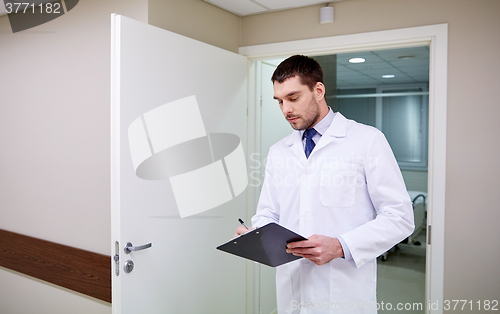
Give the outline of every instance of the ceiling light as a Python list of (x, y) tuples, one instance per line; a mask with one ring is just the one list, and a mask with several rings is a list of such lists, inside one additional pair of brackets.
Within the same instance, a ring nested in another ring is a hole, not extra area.
[(402, 55), (404, 56), (399, 56), (398, 59), (411, 59), (415, 58), (415, 55)]
[(333, 23), (334, 21), (334, 8), (327, 5), (326, 6), (321, 8), (320, 11), (320, 24)]
[(352, 58), (348, 60), (350, 61), (348, 62), (353, 63), (362, 63), (366, 61), (364, 58)]
[(389, 75), (382, 75), (382, 78), (393, 78), (396, 76), (391, 74)]

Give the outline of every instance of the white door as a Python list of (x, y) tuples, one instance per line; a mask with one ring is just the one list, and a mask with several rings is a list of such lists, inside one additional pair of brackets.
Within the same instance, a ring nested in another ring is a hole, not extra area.
[[(246, 91), (247, 61), (245, 57), (118, 15), (112, 15), (112, 88), (111, 125), (112, 239), (117, 261), (113, 261), (113, 313), (176, 313), (245, 313), (245, 284), (246, 276), (244, 260), (216, 250), (216, 246), (228, 240), (233, 234), (239, 217), (246, 217), (246, 175), (245, 160), (243, 150), (246, 146)], [(141, 246), (151, 243), (151, 247), (125, 254), (124, 247), (129, 242), (139, 250)], [(207, 146), (212, 160), (208, 163), (203, 159)], [(161, 162), (163, 157), (169, 159), (162, 166)], [(176, 150), (179, 146), (189, 151)], [(183, 146), (187, 142), (195, 144)], [(204, 137), (209, 143), (205, 146)]]

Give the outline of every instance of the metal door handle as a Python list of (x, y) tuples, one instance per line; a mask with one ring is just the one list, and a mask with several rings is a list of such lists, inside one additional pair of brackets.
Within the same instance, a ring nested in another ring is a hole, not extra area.
[(124, 250), (126, 254), (128, 254), (133, 251), (138, 251), (146, 249), (152, 247), (152, 243), (150, 243), (143, 245), (134, 247), (132, 244), (133, 243), (128, 242), (125, 247)]

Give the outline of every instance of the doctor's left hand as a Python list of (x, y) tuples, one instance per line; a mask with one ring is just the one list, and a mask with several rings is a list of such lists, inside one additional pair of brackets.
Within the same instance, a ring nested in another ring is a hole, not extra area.
[(306, 240), (289, 243), (287, 246), (287, 253), (291, 253), (297, 256), (301, 256), (310, 260), (320, 266), (325, 264), (336, 258), (344, 257), (344, 253), (341, 245), (338, 239), (320, 235), (313, 235)]

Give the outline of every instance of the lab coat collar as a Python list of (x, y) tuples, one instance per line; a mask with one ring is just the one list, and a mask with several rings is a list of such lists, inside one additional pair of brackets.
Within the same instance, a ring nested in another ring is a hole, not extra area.
[[(340, 112), (336, 112), (333, 120), (330, 126), (322, 136), (316, 145), (310, 157), (317, 151), (331, 142), (336, 138), (341, 138), (346, 137), (347, 133), (347, 120)], [(301, 131), (295, 130), (288, 139), (287, 144), (292, 150), (297, 157), (302, 163), (306, 163), (307, 159), (304, 152), (301, 135)]]
[(293, 152), (303, 165), (304, 164), (308, 161), (305, 155), (302, 143), (301, 133), (299, 130), (295, 130), (289, 137), (287, 142), (287, 146), (291, 148)]
[(335, 137), (339, 138), (346, 137), (347, 133), (347, 120), (340, 112), (336, 112), (333, 120), (330, 126), (322, 137), (326, 136)]

